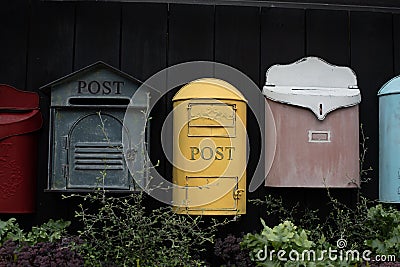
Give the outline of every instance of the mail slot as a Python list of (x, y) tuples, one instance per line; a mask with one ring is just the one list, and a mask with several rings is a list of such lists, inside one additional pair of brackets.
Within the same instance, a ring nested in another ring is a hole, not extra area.
[[(143, 132), (146, 123), (145, 112), (148, 107), (148, 95), (144, 91), (138, 92), (135, 102), (130, 104), (131, 97), (137, 90), (140, 84), (136, 79), (102, 62), (98, 62), (94, 64), (44, 86), (42, 90), (50, 94), (51, 101), (50, 112), (49, 176), (48, 190), (75, 190), (84, 191), (100, 187), (108, 190), (127, 191), (134, 191), (140, 189), (135, 181), (146, 182), (147, 176), (146, 167), (143, 155), (145, 143), (149, 141)], [(127, 121), (128, 125), (123, 125), (123, 120), (128, 104), (131, 120)], [(128, 147), (123, 147), (122, 138), (123, 130), (130, 139), (123, 144)], [(132, 174), (128, 169), (132, 164)]]
[[(276, 127), (276, 149), (270, 170), (266, 175), (265, 186), (278, 187), (329, 187), (346, 188), (357, 187), (359, 183), (359, 129), (358, 104), (361, 100), (360, 92), (357, 86), (356, 76), (350, 68), (332, 65), (316, 57), (307, 57), (292, 64), (284, 65), (274, 65), (266, 72), (266, 84), (263, 89), (267, 104), (272, 111)], [(265, 122), (268, 129), (275, 126), (270, 120)], [(266, 150), (272, 148), (266, 143)]]
[(37, 93), (21, 91), (7, 85), (0, 85), (0, 213), (31, 213), (35, 211), (36, 204), (35, 199), (36, 183), (38, 135), (37, 131), (42, 127), (42, 117), (39, 108), (39, 98)]
[(386, 83), (378, 92), (379, 102), (379, 198), (381, 202), (400, 203), (400, 164), (398, 160), (400, 149), (400, 144), (399, 140), (400, 134), (400, 119), (399, 115), (400, 103), (400, 77), (397, 76)]
[(212, 78), (204, 78), (192, 82), (181, 88), (176, 94), (173, 99), (173, 182), (181, 188), (174, 189), (173, 200), (176, 212), (197, 215), (228, 215), (245, 214), (246, 210), (246, 100), (237, 88), (224, 81)]

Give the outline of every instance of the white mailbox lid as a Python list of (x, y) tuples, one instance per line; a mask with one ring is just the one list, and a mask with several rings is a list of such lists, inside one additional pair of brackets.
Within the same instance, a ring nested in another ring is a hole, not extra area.
[(285, 65), (275, 65), (269, 68), (266, 74), (266, 84), (263, 88), (263, 93), (267, 98), (277, 102), (308, 108), (316, 115), (319, 120), (323, 120), (328, 113), (339, 108), (351, 106), (358, 104), (361, 100), (360, 92), (357, 86), (357, 81), (355, 73), (349, 68), (345, 67), (332, 65), (321, 59), (316, 57), (306, 57), (294, 63)]

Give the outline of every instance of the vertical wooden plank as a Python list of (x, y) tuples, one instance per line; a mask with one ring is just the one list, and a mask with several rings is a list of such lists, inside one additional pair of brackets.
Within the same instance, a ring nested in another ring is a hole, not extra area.
[(259, 8), (253, 7), (217, 6), (216, 11), (215, 42), (215, 58), (216, 62), (227, 64), (243, 72), (247, 75), (257, 84), (259, 80), (259, 61), (260, 57), (259, 53), (260, 49), (260, 28)]
[(205, 5), (196, 5), (170, 4), (169, 30), (168, 65), (172, 65), (188, 61), (203, 60), (214, 60), (214, 7)]
[(38, 90), (38, 88), (46, 84), (64, 76), (72, 72), (73, 68), (74, 24), (74, 18), (75, 12), (74, 4), (70, 3), (63, 3), (47, 2), (37, 1), (32, 5), (30, 38), (29, 43), (29, 47), (27, 87), (31, 90)]
[[(260, 9), (255, 7), (217, 6), (215, 17), (215, 61), (232, 67), (244, 73), (258, 85), (259, 81), (260, 43)], [(258, 130), (258, 125), (256, 120), (250, 109), (247, 109), (247, 128), (255, 130), (247, 132), (249, 139), (250, 151), (248, 164), (246, 169), (247, 179), (247, 189), (254, 174), (260, 156), (261, 142), (261, 134)], [(254, 216), (259, 217), (258, 208), (251, 205), (247, 205), (247, 214), (251, 214), (251, 216), (247, 216), (235, 224), (235, 228), (240, 228), (241, 230), (250, 231), (260, 223), (253, 220)], [(248, 91), (243, 92), (248, 101), (248, 105), (251, 105), (259, 113), (261, 108), (259, 104), (258, 92)], [(259, 194), (259, 190), (252, 193), (247, 193), (247, 198), (250, 199), (260, 198)], [(222, 74), (222, 78), (229, 79), (226, 74), (218, 73), (219, 69), (215, 71), (217, 77)], [(246, 88), (238, 88), (242, 90), (246, 90)], [(262, 175), (262, 173), (258, 173), (254, 175)], [(239, 153), (245, 153), (244, 150)]]
[(394, 14), (392, 15), (393, 17), (393, 43), (394, 51), (393, 49), (394, 55), (393, 54), (394, 65), (394, 73), (395, 75), (399, 75), (400, 73), (400, 14)]
[[(265, 85), (265, 75), (269, 67), (276, 64), (287, 64), (292, 63), (305, 56), (305, 11), (297, 9), (275, 8), (263, 8), (261, 14), (261, 65), (260, 70), (261, 86)], [(303, 190), (296, 188), (275, 188), (263, 186), (263, 190), (261, 199), (265, 199), (265, 196), (270, 194), (274, 197), (281, 197), (286, 205), (293, 206), (298, 202), (303, 202), (305, 194)], [(275, 221), (279, 223), (275, 218), (265, 218), (265, 213), (261, 210), (260, 215), (269, 221)], [(261, 209), (267, 208), (264, 205)]]
[(305, 56), (305, 11), (297, 9), (273, 8), (263, 8), (261, 14), (261, 84), (265, 84), (265, 73), (269, 67), (275, 64), (286, 64), (291, 63)]
[(120, 16), (121, 11), (119, 3), (99, 2), (81, 2), (77, 4), (76, 17), (76, 31), (75, 44), (74, 67), (75, 70), (84, 67), (100, 60), (113, 66), (119, 68), (120, 42)]
[(8, 84), (24, 91), (26, 83), (26, 68), (27, 46), (27, 42), (29, 26), (28, 27), (29, 20), (28, 5), (29, 1), (19, 1), (8, 0), (4, 1), (0, 1), (0, 34), (1, 38), (0, 47), (0, 83)]
[[(32, 1), (30, 26), (28, 63), (27, 82), (27, 87), (29, 90), (36, 91), (42, 86), (54, 80), (64, 76), (72, 72), (74, 29), (75, 4), (69, 3), (63, 3), (45, 2), (37, 0)], [(37, 211), (29, 222), (32, 225), (39, 225), (47, 221), (51, 218), (64, 218), (68, 215), (68, 220), (74, 220), (75, 205), (71, 205), (71, 201), (62, 199), (60, 194), (51, 194), (43, 192), (47, 188), (48, 168), (49, 120), (49, 108), (50, 96), (40, 95), (40, 107), (43, 118), (43, 124), (39, 138), (38, 170), (37, 175)], [(61, 210), (60, 207), (67, 207)]]
[(350, 61), (349, 24), (349, 17), (347, 11), (323, 10), (306, 10), (306, 35), (307, 39), (306, 41), (307, 55), (320, 57), (332, 64), (339, 65), (349, 65)]
[(378, 154), (378, 102), (377, 93), (381, 86), (388, 80), (393, 77), (393, 51), (392, 28), (392, 15), (387, 13), (369, 12), (350, 12), (351, 38), (351, 66), (357, 76), (362, 98), (360, 106), (360, 121), (363, 125), (364, 131), (369, 138), (367, 145), (368, 151), (364, 165), (364, 169), (372, 165), (373, 170), (369, 176), (373, 180), (363, 186), (363, 190), (369, 198), (378, 198)]
[[(167, 36), (168, 6), (165, 4), (159, 4), (129, 3), (123, 5), (122, 12), (121, 70), (130, 74), (134, 77), (144, 81), (159, 71), (165, 69), (167, 62)], [(166, 99), (162, 98), (157, 103), (152, 110), (150, 124), (150, 157), (156, 171), (162, 175), (165, 175), (165, 165), (166, 159), (163, 154), (161, 140), (161, 132), (166, 116)], [(158, 96), (153, 95), (153, 99)]]
[(166, 67), (167, 35), (167, 24), (168, 10), (166, 4), (146, 4), (131, 3), (123, 5), (122, 14), (122, 34), (121, 57), (121, 69), (126, 72), (139, 79), (144, 80)]

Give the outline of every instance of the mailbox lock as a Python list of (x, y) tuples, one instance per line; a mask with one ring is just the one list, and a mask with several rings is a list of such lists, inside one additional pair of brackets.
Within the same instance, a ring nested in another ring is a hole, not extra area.
[(235, 189), (234, 195), (234, 199), (240, 199), (242, 195), (243, 192), (244, 194), (245, 190), (243, 189), (237, 189), (236, 191)]

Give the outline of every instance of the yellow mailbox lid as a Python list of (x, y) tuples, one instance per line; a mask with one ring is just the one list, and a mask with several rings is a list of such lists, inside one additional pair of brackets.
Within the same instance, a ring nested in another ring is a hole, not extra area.
[(222, 99), (237, 100), (247, 102), (247, 101), (238, 89), (233, 86), (227, 82), (219, 79), (211, 78), (204, 78), (196, 80), (189, 83), (180, 89), (174, 96), (173, 101), (192, 99)]

